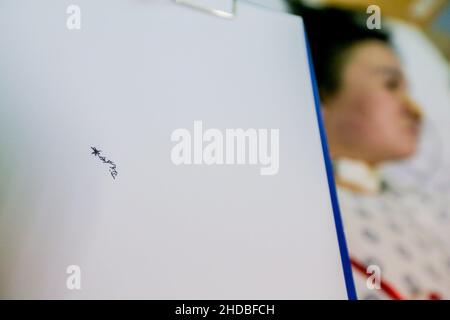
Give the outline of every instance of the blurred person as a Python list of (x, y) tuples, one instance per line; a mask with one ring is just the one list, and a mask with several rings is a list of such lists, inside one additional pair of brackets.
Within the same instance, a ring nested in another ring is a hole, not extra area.
[[(289, 5), (293, 13), (303, 17), (310, 46), (321, 102), (321, 108), (331, 157), (333, 161), (335, 178), (342, 217), (358, 295), (359, 299), (450, 299), (450, 252), (448, 238), (450, 230), (439, 222), (440, 215), (449, 209), (438, 199), (419, 191), (406, 193), (391, 187), (383, 180), (378, 170), (380, 166), (387, 162), (405, 159), (413, 155), (417, 149), (423, 116), (420, 110), (408, 96), (407, 85), (399, 59), (391, 46), (388, 33), (367, 29), (364, 22), (367, 17), (336, 9), (311, 9), (292, 1)], [(378, 287), (374, 285), (378, 281), (373, 277), (368, 281), (374, 266), (381, 272), (381, 280)]]

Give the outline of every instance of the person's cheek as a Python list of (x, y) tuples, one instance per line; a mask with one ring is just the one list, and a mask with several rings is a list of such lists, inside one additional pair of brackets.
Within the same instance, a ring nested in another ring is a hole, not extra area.
[(370, 110), (370, 116), (368, 116), (368, 124), (370, 124), (371, 138), (373, 146), (380, 154), (389, 154), (396, 151), (399, 147), (401, 136), (399, 129), (400, 124), (396, 109), (391, 98), (385, 93), (380, 90), (380, 91), (372, 93), (368, 100), (368, 110)]
[(339, 126), (340, 126), (339, 130), (344, 138), (346, 144), (355, 148), (359, 148), (360, 145), (366, 145), (369, 143), (368, 138), (370, 138), (371, 132), (371, 122), (369, 118), (370, 114), (367, 110), (367, 106), (363, 104), (366, 101), (356, 98), (358, 97), (352, 97), (352, 99), (346, 102), (346, 112), (341, 113), (340, 117)]
[(415, 144), (409, 128), (408, 127), (408, 123), (402, 108), (401, 102), (395, 95), (388, 93), (380, 94), (379, 99), (380, 110), (379, 115), (379, 126), (383, 130), (386, 147), (386, 151), (390, 153), (394, 157), (402, 157), (407, 156), (414, 151)]

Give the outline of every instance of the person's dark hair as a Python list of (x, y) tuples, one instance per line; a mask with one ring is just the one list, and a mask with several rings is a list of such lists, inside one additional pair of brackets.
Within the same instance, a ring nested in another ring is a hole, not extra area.
[(378, 40), (390, 45), (388, 34), (379, 30), (371, 30), (366, 27), (366, 20), (369, 16), (364, 13), (353, 12), (333, 8), (319, 9), (310, 8), (301, 4), (299, 0), (287, 0), (290, 9), (293, 14), (299, 15), (303, 18), (311, 51), (315, 72), (320, 94), (322, 100), (336, 92), (339, 88), (342, 71), (348, 51), (356, 44), (368, 40)]

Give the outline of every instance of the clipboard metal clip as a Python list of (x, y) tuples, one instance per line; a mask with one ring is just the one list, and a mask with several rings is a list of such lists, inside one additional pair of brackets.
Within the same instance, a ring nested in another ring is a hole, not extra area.
[(196, 4), (195, 1), (191, 0), (173, 0), (174, 2), (178, 4), (187, 6), (194, 9), (226, 19), (234, 19), (236, 16), (236, 4), (237, 0), (232, 0), (232, 7), (231, 11), (227, 11), (204, 6)]

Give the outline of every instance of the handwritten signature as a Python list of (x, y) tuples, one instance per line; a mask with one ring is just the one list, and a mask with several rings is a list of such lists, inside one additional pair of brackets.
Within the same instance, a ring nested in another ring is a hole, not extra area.
[(101, 153), (102, 151), (94, 147), (91, 147), (92, 151), (91, 154), (92, 154), (97, 157), (105, 164), (110, 164), (109, 169), (111, 176), (115, 179), (118, 173), (116, 169), (116, 165), (112, 161), (101, 155)]

